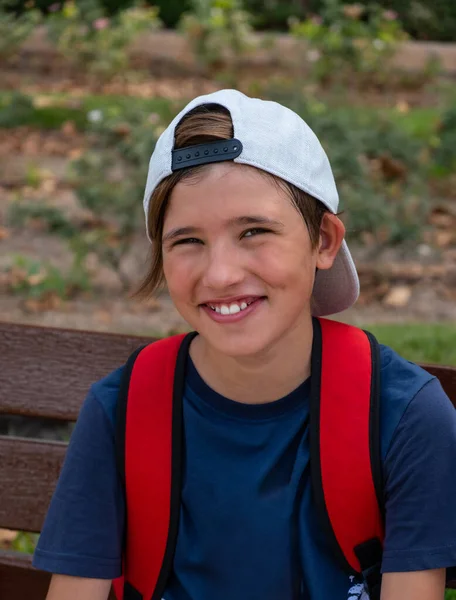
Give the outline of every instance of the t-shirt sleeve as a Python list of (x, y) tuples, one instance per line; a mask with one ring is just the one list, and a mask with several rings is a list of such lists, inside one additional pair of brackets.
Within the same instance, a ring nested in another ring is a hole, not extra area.
[(36, 568), (54, 573), (90, 578), (113, 579), (121, 575), (121, 555), (124, 521), (124, 497), (116, 466), (113, 424), (92, 389), (84, 403), (72, 434), (64, 463), (34, 555), (33, 564)]
[(385, 481), (386, 532), (382, 572), (400, 572), (447, 568), (449, 576), (453, 576), (456, 563), (456, 411), (437, 379), (431, 379), (415, 396), (407, 408), (396, 430), (384, 463)]

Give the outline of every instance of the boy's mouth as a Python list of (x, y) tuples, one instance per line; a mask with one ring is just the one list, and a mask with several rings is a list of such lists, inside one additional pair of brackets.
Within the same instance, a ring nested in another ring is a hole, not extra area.
[(253, 308), (260, 303), (260, 301), (266, 298), (265, 296), (248, 296), (244, 297), (239, 297), (235, 300), (210, 301), (201, 305), (203, 307), (208, 311), (210, 315), (218, 320), (237, 316), (241, 317), (245, 314), (250, 313)]

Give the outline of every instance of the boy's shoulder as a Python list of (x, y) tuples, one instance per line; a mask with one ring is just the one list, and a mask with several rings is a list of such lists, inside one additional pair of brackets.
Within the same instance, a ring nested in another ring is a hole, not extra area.
[(97, 402), (101, 407), (103, 411), (107, 416), (113, 427), (115, 427), (116, 417), (116, 410), (122, 376), (126, 365), (122, 365), (101, 379), (92, 384), (87, 398), (86, 402)]
[(386, 400), (391, 394), (402, 397), (413, 397), (426, 383), (436, 378), (417, 364), (406, 359), (400, 355), (390, 347), (380, 343), (381, 382), (382, 394)]
[[(380, 344), (381, 394), (381, 423), (383, 456), (384, 456), (397, 426), (406, 410), (417, 395), (429, 382), (435, 378), (419, 366), (405, 359), (389, 347)], [(95, 402), (99, 404), (114, 428), (115, 426), (117, 405), (121, 381), (125, 365), (122, 365), (101, 379), (92, 384), (88, 397), (86, 402)]]
[(381, 392), (380, 405), (380, 420), (382, 455), (385, 458), (396, 429), (407, 410), (421, 410), (427, 402), (426, 396), (434, 393), (434, 386), (427, 385), (434, 381), (438, 385), (436, 378), (418, 365), (404, 358), (388, 346), (380, 344), (380, 388)]

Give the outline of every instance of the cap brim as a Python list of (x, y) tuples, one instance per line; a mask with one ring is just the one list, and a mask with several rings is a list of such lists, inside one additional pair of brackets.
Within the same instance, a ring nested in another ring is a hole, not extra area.
[(339, 251), (332, 267), (327, 270), (319, 270), (316, 276), (312, 299), (312, 312), (313, 316), (323, 316), (338, 313), (352, 306), (356, 301), (359, 295), (359, 281), (355, 265), (345, 240), (344, 240)]

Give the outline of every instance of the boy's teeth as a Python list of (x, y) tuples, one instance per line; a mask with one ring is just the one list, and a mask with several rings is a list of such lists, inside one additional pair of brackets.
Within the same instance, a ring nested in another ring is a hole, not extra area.
[(239, 304), (235, 303), (229, 305), (224, 305), (218, 306), (210, 305), (210, 308), (219, 314), (225, 315), (236, 314), (245, 309), (250, 305), (244, 301)]

